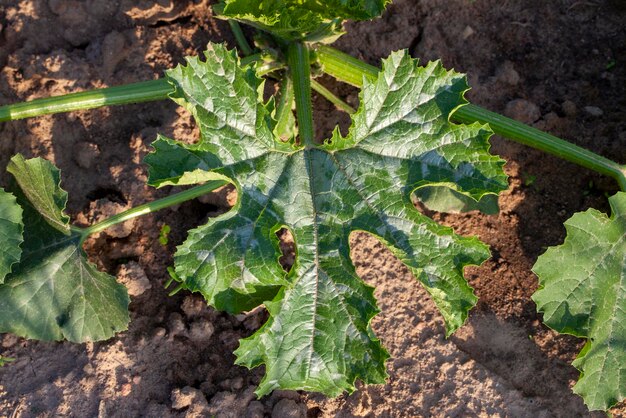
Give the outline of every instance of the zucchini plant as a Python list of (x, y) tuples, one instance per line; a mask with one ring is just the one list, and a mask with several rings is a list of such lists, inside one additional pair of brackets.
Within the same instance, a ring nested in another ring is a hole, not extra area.
[[(366, 231), (380, 240), (407, 266), (431, 296), (445, 321), (447, 336), (463, 325), (477, 298), (463, 276), (465, 266), (482, 264), (490, 255), (488, 247), (474, 237), (462, 237), (419, 212), (414, 205), (416, 198), (432, 209), (442, 211), (493, 210), (497, 195), (508, 187), (502, 159), (489, 153), (489, 138), (493, 132), (615, 178), (622, 190), (626, 190), (626, 167), (553, 136), (468, 103), (463, 97), (468, 88), (465, 76), (432, 62), (422, 66), (405, 51), (393, 52), (378, 69), (328, 46), (343, 33), (344, 19), (367, 20), (382, 14), (388, 0), (328, 1), (323, 7), (316, 1), (227, 0), (214, 7), (218, 15), (230, 21), (244, 57), (220, 44), (210, 44), (203, 57), (191, 57), (158, 80), (37, 100), (0, 108), (0, 122), (48, 114), (170, 98), (193, 114), (201, 133), (198, 142), (189, 144), (159, 135), (145, 161), (149, 169), (149, 185), (184, 187), (179, 193), (131, 209), (84, 229), (72, 226), (64, 209), (67, 201), (59, 170), (46, 160), (15, 155), (7, 168), (15, 180), (8, 191), (0, 189), (0, 330), (31, 339), (82, 342), (108, 339), (127, 328), (129, 298), (124, 286), (89, 262), (81, 246), (88, 236), (130, 219), (188, 201), (230, 183), (236, 187), (239, 199), (231, 210), (190, 231), (187, 240), (177, 248), (171, 274), (179, 289), (201, 293), (214, 308), (236, 314), (264, 304), (270, 315), (266, 323), (236, 349), (237, 363), (251, 368), (265, 365), (265, 375), (257, 390), (259, 397), (279, 388), (315, 391), (331, 396), (353, 391), (356, 379), (372, 384), (385, 382), (387, 353), (369, 325), (378, 311), (372, 289), (358, 277), (350, 257), (349, 236), (353, 231)], [(591, 409), (607, 409), (626, 396), (626, 345), (626, 192), (611, 197), (612, 218), (593, 210), (575, 216), (565, 224), (569, 233), (563, 246), (549, 249), (534, 266), (541, 285), (534, 297), (548, 327), (584, 338), (589, 341), (574, 364), (583, 372), (575, 388)], [(346, 136), (337, 129), (324, 143), (316, 143), (311, 97), (313, 89), (353, 116)], [(314, 79), (323, 73), (361, 89), (359, 109), (353, 109)], [(295, 240), (295, 264), (286, 272), (277, 261), (281, 255), (277, 231), (288, 228)], [(237, 22), (247, 23), (259, 31), (255, 47), (249, 45)], [(263, 97), (265, 79), (271, 78), (280, 88), (268, 101)]]

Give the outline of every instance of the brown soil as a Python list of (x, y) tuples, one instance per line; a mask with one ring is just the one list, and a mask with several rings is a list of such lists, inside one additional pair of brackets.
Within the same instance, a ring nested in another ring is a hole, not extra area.
[[(10, 335), (0, 336), (0, 354), (18, 359), (0, 370), (0, 417), (163, 417), (172, 416), (265, 417), (379, 417), (458, 416), (569, 417), (589, 415), (580, 399), (569, 391), (579, 374), (569, 364), (581, 347), (581, 341), (554, 333), (541, 324), (530, 297), (538, 283), (530, 268), (546, 247), (560, 243), (564, 237), (562, 222), (574, 213), (592, 207), (607, 211), (606, 195), (618, 190), (612, 181), (568, 163), (495, 137), (492, 150), (506, 159), (511, 188), (500, 197), (501, 214), (431, 215), (464, 235), (476, 235), (491, 246), (493, 259), (466, 273), (481, 300), (465, 326), (450, 339), (444, 339), (443, 323), (431, 300), (403, 266), (374, 239), (358, 233), (353, 237), (353, 255), (362, 279), (375, 286), (382, 313), (374, 320), (374, 329), (394, 357), (388, 363), (390, 378), (388, 384), (360, 388), (356, 393), (331, 400), (315, 394), (279, 392), (258, 400), (252, 394), (263, 373), (232, 365), (239, 338), (249, 335), (266, 319), (262, 310), (234, 317), (209, 309), (198, 296), (182, 293), (170, 298), (163, 288), (173, 249), (185, 238), (185, 231), (228, 208), (228, 190), (145, 218), (92, 239), (86, 247), (94, 263), (132, 286), (131, 329), (108, 342), (83, 344), (29, 342)], [(469, 73), (472, 102), (519, 119), (622, 162), (626, 162), (626, 12), (621, 2), (571, 0), (508, 2), (490, 0), (397, 0), (383, 18), (371, 23), (354, 24), (336, 46), (375, 65), (392, 50), (405, 48), (424, 61), (441, 58), (445, 66)], [(155, 78), (187, 56), (199, 53), (209, 40), (233, 43), (227, 24), (211, 17), (207, 0), (0, 0), (0, 104)], [(168, 101), (37, 118), (0, 125), (0, 168), (4, 169), (10, 156), (17, 152), (51, 159), (62, 169), (70, 196), (69, 211), (78, 223), (87, 224), (103, 216), (169, 193), (145, 187), (146, 169), (141, 162), (157, 132), (191, 141), (196, 133), (190, 117)], [(347, 121), (318, 97), (319, 115), (345, 125)], [(166, 249), (157, 241), (161, 225), (173, 226)], [(356, 101), (353, 91), (324, 78), (325, 83)], [(626, 416), (626, 406), (615, 408), (615, 416)]]

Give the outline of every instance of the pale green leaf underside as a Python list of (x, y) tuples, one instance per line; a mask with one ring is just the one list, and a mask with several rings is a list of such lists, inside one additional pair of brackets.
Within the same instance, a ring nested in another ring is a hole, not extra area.
[[(174, 97), (196, 115), (203, 136), (198, 144), (187, 145), (161, 137), (154, 144), (155, 152), (147, 157), (152, 185), (187, 184), (192, 179), (215, 176), (229, 179), (238, 189), (239, 201), (233, 210), (192, 231), (175, 256), (176, 272), (186, 289), (201, 292), (213, 307), (235, 312), (265, 303), (271, 315), (267, 323), (237, 349), (238, 363), (251, 367), (265, 364), (267, 372), (257, 392), (260, 396), (276, 389), (301, 389), (334, 395), (353, 390), (355, 378), (368, 383), (382, 383), (386, 376), (384, 364), (387, 355), (368, 324), (377, 311), (372, 289), (357, 276), (349, 252), (349, 235), (356, 230), (367, 231), (380, 239), (405, 263), (430, 293), (443, 316), (449, 333), (460, 327), (477, 299), (462, 275), (464, 266), (481, 264), (490, 255), (486, 246), (474, 238), (463, 238), (416, 211), (410, 199), (413, 189), (435, 185), (451, 187), (474, 200), (507, 187), (501, 160), (488, 154), (488, 131), (485, 127), (452, 125), (447, 119), (451, 111), (462, 104), (466, 86), (463, 76), (444, 70), (438, 62), (421, 69), (403, 51), (390, 56), (378, 81), (365, 84), (360, 107), (347, 139), (336, 134), (330, 144), (308, 148), (282, 142), (270, 134), (267, 110), (257, 95), (258, 82), (236, 66), (237, 58), (221, 46), (212, 46), (207, 54), (208, 64), (195, 61), (168, 74), (177, 90)], [(280, 268), (276, 231), (285, 226), (292, 232), (297, 248), (296, 262), (288, 275)], [(233, 127), (233, 120), (247, 129)], [(236, 90), (236, 96), (223, 93)], [(244, 113), (249, 119), (238, 120)]]
[[(66, 236), (51, 219), (61, 220), (67, 216), (62, 212), (66, 202), (66, 194), (58, 186), (61, 173), (50, 163), (42, 159), (25, 160), (19, 155), (12, 159), (14, 163), (11, 171), (17, 178), (26, 179), (32, 174), (31, 170), (34, 166), (41, 182), (39, 186), (29, 188), (28, 200), (22, 193), (18, 192), (18, 202), (24, 210), (24, 241), (22, 258), (0, 287), (0, 332), (10, 332), (23, 337), (42, 340), (58, 340), (65, 339), (75, 342), (95, 341), (108, 339), (118, 332), (126, 329), (129, 319), (127, 309), (129, 301), (125, 287), (117, 283), (115, 278), (98, 270), (88, 261), (81, 247), (80, 234), (73, 232)], [(43, 215), (38, 211), (39, 207), (46, 209)]]
[(463, 213), (477, 210), (485, 214), (493, 215), (499, 213), (498, 195), (494, 194), (486, 194), (478, 201), (466, 195), (444, 186), (435, 186), (431, 187), (425, 187), (415, 190), (415, 197), (429, 209), (435, 211), (449, 213)]
[[(324, 25), (329, 25), (333, 21), (350, 19), (357, 20), (367, 20), (381, 15), (390, 0), (330, 0), (322, 3), (317, 0), (225, 0), (223, 4), (215, 6), (216, 11), (222, 16), (243, 21), (269, 31), (277, 35), (287, 38), (295, 38), (315, 32), (319, 32)], [(336, 32), (340, 26), (335, 29), (329, 27), (324, 30), (330, 29)]]
[(593, 209), (577, 214), (564, 223), (568, 234), (563, 245), (550, 248), (538, 260), (533, 269), (539, 278), (540, 288), (533, 296), (539, 311), (543, 313), (544, 322), (556, 331), (586, 338), (590, 341), (573, 364), (582, 372), (580, 378), (573, 390), (582, 396), (591, 410), (606, 410), (626, 397), (626, 193), (619, 192), (609, 199), (612, 210), (611, 218)]
[(22, 208), (18, 205), (14, 196), (0, 188), (0, 286), (4, 281), (6, 275), (10, 273), (13, 264), (19, 261), (21, 254), (21, 248), (20, 246), (23, 241), (23, 233)]

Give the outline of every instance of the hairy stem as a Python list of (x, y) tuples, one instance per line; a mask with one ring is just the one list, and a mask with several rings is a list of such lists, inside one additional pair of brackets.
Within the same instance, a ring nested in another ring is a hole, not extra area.
[[(82, 92), (53, 97), (44, 98), (0, 107), (0, 122), (9, 121), (52, 114), (91, 109), (105, 106), (120, 105), (163, 100), (167, 99), (169, 94), (173, 92), (173, 88), (166, 79), (158, 79), (149, 81)], [(245, 65), (263, 59), (259, 53), (242, 59), (240, 64)], [(270, 72), (278, 69), (269, 63), (267, 68), (263, 68), (260, 72)]]
[[(511, 119), (492, 112), (475, 105), (469, 104), (459, 108), (450, 116), (454, 121), (465, 123), (472, 123), (477, 122), (489, 124), (493, 131), (497, 134), (514, 141), (543, 151), (615, 179), (622, 190), (626, 192), (626, 166), (622, 165), (576, 145)], [(377, 76), (379, 69), (340, 51), (328, 46), (320, 46), (317, 50), (317, 56), (323, 67), (324, 72), (339, 80), (357, 87), (362, 87), (364, 78), (373, 79)]]
[(309, 54), (309, 50), (303, 43), (297, 42), (292, 42), (288, 48), (288, 63), (291, 77), (293, 82), (296, 105), (296, 110), (300, 141), (306, 146), (314, 146), (314, 139), (315, 135), (313, 121), (311, 94), (311, 72)]
[(147, 214), (191, 200), (210, 192), (228, 183), (220, 180), (206, 182), (206, 183), (167, 197), (135, 207), (119, 214), (113, 216), (101, 222), (80, 230), (83, 240), (90, 235), (100, 232), (110, 227)]
[(171, 85), (164, 79), (159, 79), (125, 85), (70, 94), (60, 96), (37, 99), (32, 101), (0, 107), (0, 122), (15, 120), (51, 114), (90, 109), (111, 105), (120, 105), (161, 100), (166, 99), (172, 90)]
[(363, 87), (363, 81), (364, 77), (372, 80), (376, 78), (379, 72), (379, 68), (368, 64), (354, 57), (329, 46), (321, 45), (316, 50), (317, 58), (322, 65), (323, 71), (327, 74), (341, 81), (359, 88)]
[(480, 122), (489, 124), (495, 133), (511, 140), (543, 151), (615, 179), (622, 190), (626, 192), (626, 168), (620, 164), (559, 138), (519, 122), (487, 110), (475, 105), (469, 104), (457, 110), (452, 116), (455, 121), (466, 123)]
[(311, 79), (311, 88), (332, 103), (339, 109), (349, 114), (354, 114), (355, 110), (347, 103), (341, 99), (332, 92), (325, 87), (314, 79)]

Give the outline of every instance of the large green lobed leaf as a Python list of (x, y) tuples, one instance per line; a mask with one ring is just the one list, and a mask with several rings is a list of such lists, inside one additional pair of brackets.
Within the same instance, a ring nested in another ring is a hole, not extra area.
[(305, 37), (314, 33), (329, 33), (341, 31), (340, 21), (348, 19), (357, 20), (368, 20), (381, 15), (390, 0), (331, 0), (323, 2), (316, 0), (226, 0), (214, 7), (220, 15), (230, 18), (239, 20), (271, 32), (276, 35), (289, 39), (295, 39)]
[(574, 387), (574, 392), (580, 394), (591, 410), (606, 410), (626, 397), (626, 193), (620, 191), (609, 199), (612, 210), (611, 218), (594, 209), (576, 214), (565, 223), (567, 237), (562, 245), (550, 248), (538, 260), (533, 269), (539, 278), (539, 288), (533, 298), (547, 325), (559, 332), (585, 338), (589, 341), (573, 364), (582, 372), (580, 378)]
[(22, 208), (18, 205), (14, 196), (0, 188), (0, 286), (4, 281), (6, 275), (10, 273), (13, 265), (20, 260), (21, 253), (21, 245), (23, 241), (23, 233)]
[[(490, 255), (487, 247), (476, 239), (461, 237), (416, 211), (411, 200), (412, 192), (420, 187), (435, 186), (448, 187), (474, 201), (507, 188), (507, 180), (502, 171), (502, 161), (488, 153), (490, 131), (483, 125), (454, 125), (447, 120), (452, 110), (466, 102), (462, 97), (467, 87), (464, 76), (444, 70), (439, 62), (422, 68), (404, 52), (393, 53), (376, 81), (364, 84), (360, 107), (347, 138), (337, 133), (326, 145), (309, 147), (280, 141), (271, 134), (268, 110), (258, 95), (260, 81), (247, 69), (238, 68), (236, 54), (216, 44), (206, 52), (206, 64), (194, 59), (167, 74), (176, 89), (173, 97), (195, 115), (203, 135), (197, 144), (188, 145), (161, 137), (154, 144), (155, 151), (146, 158), (155, 186), (185, 184), (217, 178), (228, 179), (238, 188), (239, 200), (231, 211), (191, 231), (186, 242), (179, 247), (175, 256), (175, 272), (187, 289), (201, 293), (213, 307), (235, 313), (265, 303), (271, 316), (265, 325), (251, 337), (242, 341), (237, 353), (238, 363), (252, 368), (264, 363), (267, 372), (256, 393), (263, 395), (277, 388), (317, 391), (333, 396), (354, 389), (355, 378), (368, 383), (384, 383), (387, 354), (368, 325), (378, 311), (372, 289), (357, 276), (350, 257), (349, 236), (354, 230), (366, 231), (380, 239), (407, 265), (431, 295), (442, 314), (449, 334), (462, 325), (476, 298), (463, 276), (464, 266), (481, 264)], [(290, 230), (296, 243), (296, 261), (288, 275), (280, 267), (276, 231), (284, 226)]]
[(9, 169), (23, 189), (17, 193), (18, 202), (24, 211), (24, 240), (22, 258), (0, 287), (0, 332), (10, 332), (23, 337), (42, 340), (58, 340), (65, 339), (75, 342), (95, 341), (108, 339), (118, 332), (126, 329), (129, 319), (127, 308), (129, 301), (125, 287), (117, 283), (114, 277), (99, 271), (88, 261), (82, 247), (81, 233), (71, 230), (64, 210), (67, 200), (67, 193), (60, 188), (60, 173), (52, 164), (40, 158), (25, 160), (20, 154), (11, 159)]

